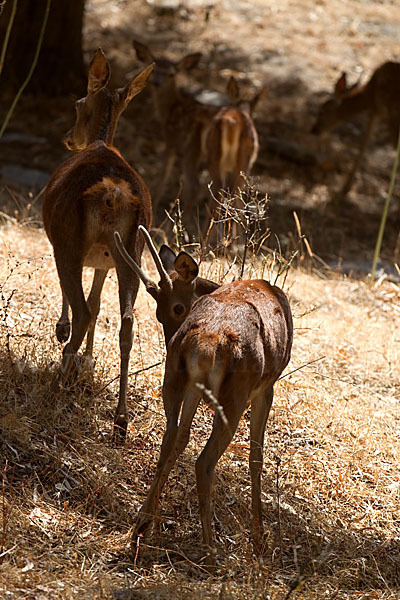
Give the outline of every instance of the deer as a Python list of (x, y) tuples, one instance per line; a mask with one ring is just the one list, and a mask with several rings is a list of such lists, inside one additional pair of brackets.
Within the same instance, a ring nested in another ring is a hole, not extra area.
[[(228, 81), (226, 91), (231, 104), (222, 107), (213, 118), (207, 130), (205, 140), (208, 170), (211, 181), (212, 195), (217, 202), (223, 202), (223, 191), (229, 192), (232, 198), (232, 207), (234, 212), (241, 208), (238, 204), (237, 192), (247, 180), (258, 154), (259, 146), (258, 136), (252, 116), (258, 104), (266, 92), (266, 87), (261, 88), (248, 102), (242, 98), (240, 88), (236, 79), (232, 75)], [(233, 239), (237, 241), (239, 234), (237, 220), (233, 218), (232, 235)], [(209, 213), (213, 212), (209, 206)]]
[(359, 150), (354, 163), (342, 187), (339, 197), (345, 198), (352, 186), (356, 174), (378, 121), (387, 121), (392, 142), (396, 145), (398, 139), (400, 123), (400, 109), (398, 100), (400, 93), (400, 63), (388, 61), (384, 63), (375, 70), (370, 79), (365, 85), (356, 84), (348, 87), (346, 74), (344, 71), (335, 84), (332, 96), (320, 107), (315, 124), (312, 128), (312, 134), (319, 134), (331, 130), (343, 121), (350, 120), (359, 113), (368, 112), (368, 118), (364, 133), (362, 137)]
[(133, 552), (139, 538), (149, 530), (156, 516), (160, 494), (177, 459), (188, 443), (191, 425), (200, 399), (211, 400), (215, 409), (212, 432), (196, 463), (196, 477), (198, 498), (207, 566), (215, 566), (215, 555), (210, 498), (214, 471), (218, 461), (232, 440), (244, 411), (251, 405), (250, 430), (250, 467), (252, 494), (251, 536), (256, 550), (260, 550), (263, 531), (261, 497), (261, 478), (265, 427), (272, 403), (274, 385), (289, 362), (293, 337), (293, 326), (290, 305), (283, 291), (264, 280), (236, 281), (219, 286), (215, 283), (198, 277), (198, 264), (188, 253), (180, 252), (177, 256), (168, 246), (163, 246), (158, 254), (147, 231), (140, 226), (160, 275), (160, 281), (158, 285), (148, 277), (126, 250), (119, 234), (115, 233), (116, 243), (123, 257), (144, 284), (147, 291), (157, 302), (156, 316), (163, 326), (167, 351), (162, 393), (167, 422), (155, 475), (144, 502), (137, 515), (132, 540)]
[(154, 71), (151, 79), (155, 108), (161, 127), (165, 148), (160, 180), (157, 184), (157, 190), (153, 197), (153, 209), (155, 214), (157, 210), (171, 176), (172, 170), (177, 160), (182, 177), (182, 197), (184, 209), (185, 224), (192, 229), (196, 208), (196, 200), (199, 188), (199, 171), (203, 158), (204, 142), (208, 126), (212, 118), (218, 110), (217, 106), (200, 102), (191, 94), (178, 87), (177, 78), (179, 73), (190, 71), (197, 66), (202, 55), (198, 52), (188, 54), (176, 62), (164, 57), (156, 57), (148, 46), (134, 39), (133, 44), (138, 60), (145, 64), (155, 64)]
[(251, 100), (247, 101), (242, 98), (239, 85), (236, 79), (232, 75), (227, 84), (227, 94), (230, 100), (230, 104), (221, 108), (213, 118), (207, 131), (206, 142), (207, 160), (209, 173), (212, 181), (214, 190), (218, 192), (222, 189), (228, 190), (234, 195), (244, 178), (248, 176), (258, 155), (259, 145), (257, 132), (252, 117), (253, 113), (259, 102), (266, 92), (266, 88), (263, 88), (256, 93)]
[[(139, 285), (139, 279), (128, 267), (116, 247), (113, 233), (116, 228), (139, 265), (144, 245), (143, 238), (138, 233), (139, 224), (150, 228), (152, 216), (150, 193), (142, 178), (125, 160), (117, 149), (112, 145), (119, 118), (129, 103), (146, 85), (154, 66), (148, 66), (136, 75), (122, 88), (113, 90), (108, 87), (111, 71), (110, 66), (102, 50), (98, 49), (89, 65), (87, 95), (76, 102), (76, 120), (74, 126), (66, 135), (64, 141), (67, 148), (75, 152), (56, 169), (46, 187), (42, 209), (44, 228), (52, 246), (62, 294), (62, 311), (56, 326), (56, 337), (60, 343), (65, 343), (57, 385), (67, 385), (77, 372), (78, 351), (87, 333), (87, 341), (84, 356), (90, 364), (92, 355), (96, 320), (99, 312), (101, 292), (109, 269), (115, 268), (118, 276), (121, 323), (119, 339), (121, 364), (120, 369), (119, 399), (114, 421), (114, 435), (116, 439), (125, 439), (128, 425), (127, 386), (130, 351), (132, 346), (133, 308)], [(95, 271), (89, 296), (85, 299), (82, 284), (83, 267), (92, 267)], [(69, 317), (69, 306), (72, 310), (72, 329)]]

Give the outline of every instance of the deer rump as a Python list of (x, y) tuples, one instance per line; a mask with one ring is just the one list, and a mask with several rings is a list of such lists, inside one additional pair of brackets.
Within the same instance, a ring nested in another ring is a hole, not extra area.
[[(238, 386), (238, 379), (246, 394), (266, 384), (273, 384), (289, 361), (291, 348), (286, 344), (291, 327), (290, 311), (285, 296), (276, 288), (261, 279), (252, 283), (253, 290), (251, 300), (249, 296), (249, 290), (240, 282), (225, 285), (209, 295), (201, 297), (194, 303), (188, 316), (168, 345), (166, 372), (180, 373), (182, 385), (190, 388), (199, 384), (210, 390), (217, 400), (220, 394), (226, 395), (232, 385)], [(260, 303), (254, 296), (254, 290), (258, 291)]]
[(125, 239), (136, 234), (138, 225), (149, 222), (151, 218), (150, 202), (146, 188), (140, 177), (126, 162), (117, 150), (108, 146), (102, 142), (95, 142), (79, 153), (72, 156), (55, 171), (48, 185), (44, 203), (52, 202), (51, 206), (46, 206), (43, 212), (45, 229), (52, 244), (62, 246), (65, 252), (75, 254), (77, 244), (85, 244), (84, 253), (84, 266), (103, 269), (114, 268), (114, 262), (107, 249), (113, 246), (113, 231), (118, 230)]
[(218, 186), (235, 192), (238, 183), (238, 178), (242, 170), (246, 175), (250, 172), (258, 153), (258, 138), (250, 115), (244, 111), (239, 111), (232, 107), (224, 107), (216, 115), (210, 125), (207, 133), (205, 153), (208, 159), (210, 172), (219, 179)]

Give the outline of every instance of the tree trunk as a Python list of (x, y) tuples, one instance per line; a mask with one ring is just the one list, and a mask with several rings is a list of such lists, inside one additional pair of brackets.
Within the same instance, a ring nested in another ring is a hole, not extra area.
[[(82, 26), (85, 0), (52, 0), (46, 29), (37, 65), (28, 88), (27, 92), (49, 95), (80, 94), (84, 91), (85, 77), (82, 48)], [(19, 0), (0, 82), (1, 90), (15, 93), (25, 79), (33, 60), (46, 6), (46, 0)], [(0, 46), (2, 44), (10, 17), (12, 6), (12, 0), (7, 0), (0, 18)]]

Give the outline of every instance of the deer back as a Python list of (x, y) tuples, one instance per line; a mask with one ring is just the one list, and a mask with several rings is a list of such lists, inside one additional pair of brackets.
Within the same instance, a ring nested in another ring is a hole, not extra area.
[(168, 345), (167, 364), (166, 369), (185, 370), (189, 378), (210, 383), (210, 372), (213, 379), (221, 379), (229, 373), (240, 372), (251, 378), (254, 388), (266, 382), (272, 385), (289, 362), (293, 335), (293, 328), (290, 308), (285, 295), (280, 289), (263, 280), (239, 281), (224, 285), (208, 295), (200, 298), (194, 303), (189, 314)]
[[(74, 126), (67, 134), (64, 141), (68, 148), (79, 151), (64, 162), (53, 174), (46, 188), (42, 210), (45, 230), (58, 255), (67, 252), (69, 256), (84, 261), (85, 266), (107, 269), (115, 265), (107, 248), (114, 245), (113, 232), (118, 229), (125, 240), (131, 235), (135, 240), (138, 225), (151, 226), (151, 202), (149, 192), (141, 177), (123, 158), (117, 149), (111, 145), (119, 118), (133, 97), (144, 88), (153, 69), (151, 65), (139, 72), (124, 88), (109, 90), (110, 65), (100, 48), (89, 65), (87, 96), (76, 102), (76, 121)], [(143, 248), (143, 239), (139, 236), (138, 248)]]
[[(78, 252), (85, 257), (93, 243), (108, 245), (116, 229), (126, 239), (131, 235), (135, 236), (138, 225), (150, 226), (151, 220), (151, 203), (149, 191), (139, 174), (125, 161), (116, 149), (98, 141), (79, 153), (70, 157), (55, 171), (46, 188), (43, 204), (43, 219), (46, 232), (53, 245), (61, 240), (66, 252)], [(106, 254), (103, 268), (113, 266), (112, 258)], [(138, 235), (140, 247), (143, 248), (143, 239)], [(93, 264), (85, 261), (86, 266), (100, 266)]]
[(240, 171), (249, 174), (258, 154), (259, 145), (257, 132), (252, 117), (253, 111), (265, 92), (264, 88), (257, 93), (252, 100), (246, 101), (241, 99), (239, 86), (232, 76), (228, 82), (227, 91), (231, 104), (223, 107), (215, 114), (208, 128), (206, 138), (206, 148), (207, 160), (210, 174), (217, 188), (226, 187), (234, 191), (238, 186)]
[(344, 72), (336, 82), (331, 97), (321, 105), (312, 132), (318, 134), (330, 130), (340, 123), (351, 118), (360, 113), (367, 111), (380, 119), (388, 118), (392, 120), (400, 119), (400, 111), (398, 103), (398, 99), (400, 92), (400, 63), (392, 62), (387, 62), (376, 69), (368, 82), (362, 86), (357, 83), (351, 86), (347, 85), (347, 76)]

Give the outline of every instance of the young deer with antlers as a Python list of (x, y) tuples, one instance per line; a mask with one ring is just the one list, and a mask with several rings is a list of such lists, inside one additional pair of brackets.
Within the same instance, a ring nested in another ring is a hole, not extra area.
[(202, 151), (207, 130), (212, 118), (218, 110), (217, 106), (202, 103), (198, 101), (190, 94), (180, 89), (177, 84), (177, 77), (180, 72), (191, 70), (197, 65), (201, 57), (201, 53), (192, 53), (175, 62), (164, 57), (157, 58), (146, 45), (135, 40), (133, 43), (138, 60), (146, 64), (155, 63), (154, 73), (151, 79), (156, 110), (161, 124), (165, 147), (161, 179), (157, 186), (157, 192), (153, 196), (153, 208), (155, 212), (163, 196), (167, 184), (170, 179), (172, 170), (177, 159), (182, 177), (182, 197), (185, 214), (185, 223), (190, 227), (193, 223), (199, 186), (199, 167), (203, 158)]
[(149, 280), (134, 260), (128, 255), (117, 233), (116, 241), (122, 255), (145, 285), (146, 289), (157, 302), (157, 318), (163, 325), (167, 350), (163, 394), (167, 423), (155, 476), (143, 505), (138, 514), (133, 539), (134, 546), (137, 536), (144, 534), (154, 520), (161, 491), (176, 460), (188, 443), (192, 420), (201, 397), (214, 399), (215, 411), (212, 433), (196, 464), (197, 488), (204, 543), (208, 552), (208, 564), (213, 564), (215, 555), (211, 521), (210, 496), (215, 466), (231, 441), (243, 412), (251, 404), (250, 431), (250, 468), (252, 488), (252, 513), (251, 534), (257, 549), (260, 543), (262, 533), (261, 478), (265, 426), (273, 399), (273, 386), (290, 359), (293, 331), (291, 311), (285, 294), (278, 288), (263, 280), (238, 281), (218, 287), (215, 283), (198, 278), (198, 266), (191, 256), (183, 252), (177, 256), (165, 245), (158, 256), (147, 232), (141, 227), (157, 266), (161, 280), (159, 285)]
[[(148, 189), (136, 171), (131, 168), (112, 144), (118, 120), (132, 98), (144, 88), (152, 70), (151, 65), (139, 73), (123, 89), (111, 90), (107, 86), (110, 75), (110, 65), (100, 48), (90, 63), (88, 74), (88, 95), (76, 103), (77, 116), (73, 129), (66, 135), (65, 144), (70, 150), (80, 150), (58, 167), (47, 185), (43, 205), (43, 219), (46, 232), (53, 247), (63, 298), (62, 313), (56, 327), (56, 336), (61, 343), (70, 339), (64, 348), (61, 369), (61, 383), (67, 382), (76, 366), (76, 355), (87, 332), (86, 357), (92, 356), (95, 325), (100, 305), (100, 296), (108, 270), (115, 267), (118, 275), (121, 318), (120, 342), (121, 364), (119, 400), (115, 417), (114, 434), (123, 438), (126, 434), (128, 419), (126, 400), (129, 357), (132, 344), (133, 307), (139, 286), (139, 279), (128, 267), (116, 248), (113, 232), (117, 229), (135, 259), (139, 264), (144, 244), (142, 236), (137, 234), (139, 225), (151, 226), (151, 201)], [(84, 266), (95, 268), (92, 288), (86, 301), (82, 287), (82, 270)], [(69, 318), (69, 305), (72, 310), (72, 333)]]
[(376, 69), (368, 83), (363, 86), (356, 85), (348, 87), (346, 73), (342, 74), (335, 85), (333, 96), (321, 106), (315, 123), (312, 129), (312, 133), (317, 134), (330, 130), (343, 121), (349, 120), (356, 115), (363, 112), (368, 112), (368, 120), (357, 157), (339, 195), (343, 197), (349, 192), (373, 132), (378, 122), (382, 120), (387, 122), (393, 143), (396, 145), (399, 133), (400, 121), (400, 107), (399, 103), (400, 91), (400, 63), (392, 62), (387, 62)]

